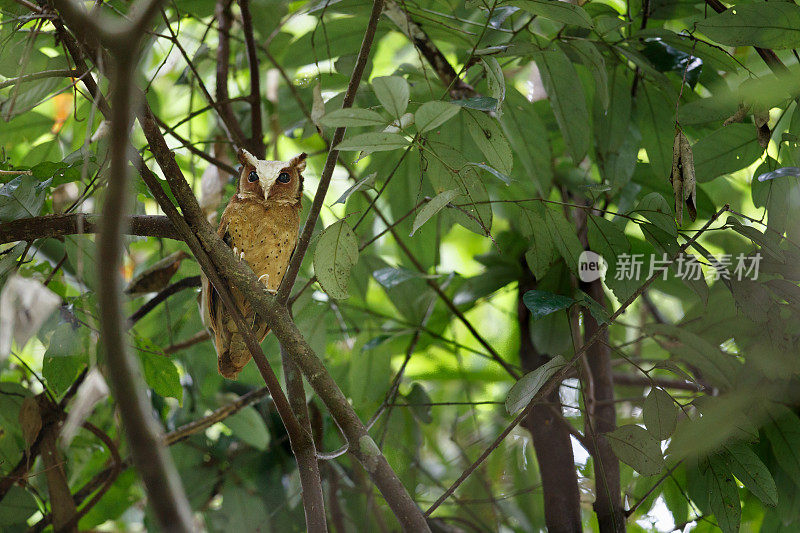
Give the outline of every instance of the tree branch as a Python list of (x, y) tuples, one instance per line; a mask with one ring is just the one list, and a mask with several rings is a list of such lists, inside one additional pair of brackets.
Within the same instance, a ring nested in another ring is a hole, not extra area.
[(160, 291), (152, 298), (146, 302), (135, 312), (130, 316), (128, 320), (131, 324), (135, 324), (161, 303), (174, 294), (186, 289), (200, 286), (201, 280), (200, 276), (189, 276), (181, 279), (171, 284)]
[(461, 99), (476, 96), (476, 91), (472, 86), (462, 80), (441, 51), (420, 25), (413, 20), (406, 10), (402, 8), (393, 0), (385, 0), (386, 4), (385, 14), (401, 31), (414, 45), (428, 62), (441, 81), (445, 88), (449, 88), (449, 92), (454, 99)]
[[(98, 215), (82, 213), (58, 214), (20, 219), (0, 224), (0, 244), (19, 241), (30, 241), (41, 238), (61, 238), (67, 235), (96, 233), (100, 232)], [(132, 215), (125, 218), (127, 222), (122, 225), (124, 233), (131, 235), (165, 238), (182, 240), (172, 223), (167, 217), (155, 215)]]
[(250, 11), (249, 0), (239, 0), (247, 53), (250, 78), (251, 133), (251, 137), (249, 145), (250, 150), (257, 158), (261, 159), (265, 158), (266, 147), (263, 140), (263, 129), (261, 109), (260, 76), (259, 62), (256, 52), (251, 12)]
[(235, 143), (240, 147), (248, 146), (245, 135), (233, 112), (230, 102), (228, 87), (228, 81), (230, 54), (230, 43), (229, 34), (232, 17), (230, 7), (232, 0), (217, 0), (216, 11), (216, 16), (218, 23), (219, 44), (217, 50), (216, 87), (217, 111)]
[(134, 75), (139, 46), (144, 27), (160, 4), (160, 0), (140, 0), (131, 8), (132, 20), (120, 27), (118, 23), (100, 25), (97, 21), (69, 0), (53, 0), (73, 29), (98, 36), (111, 51), (114, 63), (114, 72), (111, 78), (114, 99), (111, 112), (110, 155), (109, 177), (101, 222), (98, 259), (98, 292), (100, 312), (100, 327), (107, 364), (106, 370), (124, 424), (124, 428), (134, 461), (145, 485), (154, 514), (162, 529), (166, 531), (193, 531), (190, 507), (176, 470), (162, 442), (161, 431), (153, 418), (141, 379), (141, 370), (136, 359), (130, 356), (124, 334), (126, 330), (122, 310), (122, 291), (118, 270), (122, 252), (122, 240), (123, 216), (126, 210), (128, 191), (128, 158), (129, 136), (132, 118)]
[[(332, 175), (338, 159), (339, 151), (336, 146), (343, 140), (346, 128), (340, 127), (335, 129), (330, 145), (330, 149), (320, 178), (320, 182), (308, 216), (301, 232), (297, 245), (278, 291), (278, 299), (281, 303), (286, 304), (306, 253), (328, 189)], [(351, 108), (354, 101), (369, 55), (376, 31), (379, 18), (383, 8), (383, 0), (374, 0), (370, 16), (353, 71), (346, 90), (341, 109)]]

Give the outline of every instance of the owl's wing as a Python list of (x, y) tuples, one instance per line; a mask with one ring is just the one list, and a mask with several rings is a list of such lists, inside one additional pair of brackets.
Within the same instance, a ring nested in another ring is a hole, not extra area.
[[(203, 291), (207, 296), (207, 301), (204, 306), (209, 325), (217, 332), (220, 325), (218, 321), (222, 318), (223, 308), (223, 304), (217, 291), (207, 278), (203, 277)], [(217, 232), (222, 239), (229, 247), (232, 246), (232, 241), (231, 236), (227, 229), (229, 224), (228, 216), (227, 218), (224, 213), (221, 222)]]

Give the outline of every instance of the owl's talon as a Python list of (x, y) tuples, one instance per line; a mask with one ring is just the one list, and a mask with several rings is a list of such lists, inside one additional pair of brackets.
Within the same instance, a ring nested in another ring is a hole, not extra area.
[(238, 248), (235, 245), (233, 248), (233, 252), (236, 257), (238, 258), (239, 256)]
[(261, 283), (263, 278), (264, 280), (263, 282), (265, 286), (268, 284), (269, 280), (269, 274), (262, 274), (258, 279), (259, 283), (260, 281)]
[(244, 260), (245, 256), (245, 254), (243, 250), (240, 254), (239, 258), (240, 260)]

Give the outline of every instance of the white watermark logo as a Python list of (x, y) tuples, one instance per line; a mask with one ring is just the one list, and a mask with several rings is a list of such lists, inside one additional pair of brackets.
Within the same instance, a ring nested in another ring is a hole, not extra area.
[(604, 258), (600, 255), (591, 251), (584, 251), (579, 255), (578, 267), (578, 271), (581, 281), (588, 283), (605, 277), (608, 266)]

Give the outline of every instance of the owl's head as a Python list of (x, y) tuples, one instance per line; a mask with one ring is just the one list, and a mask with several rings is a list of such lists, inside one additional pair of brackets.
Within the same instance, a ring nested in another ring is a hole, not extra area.
[(299, 202), (302, 194), (303, 178), (302, 173), (306, 167), (306, 153), (302, 153), (288, 161), (276, 161), (260, 160), (244, 149), (239, 149), (238, 157), (242, 167), (238, 187), (238, 194), (251, 194), (261, 198), (273, 200), (282, 203), (294, 204)]

